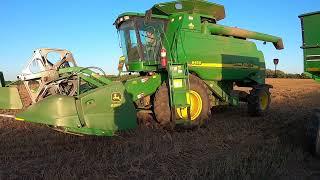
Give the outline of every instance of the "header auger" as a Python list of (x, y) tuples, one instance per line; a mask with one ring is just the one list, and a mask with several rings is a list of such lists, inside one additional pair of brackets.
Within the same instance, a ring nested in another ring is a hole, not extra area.
[[(69, 51), (41, 49), (36, 51), (32, 61), (37, 61), (41, 71), (35, 73), (26, 68), (20, 77), (26, 87), (33, 102), (31, 106), (16, 116), (17, 120), (46, 124), (58, 130), (74, 134), (103, 135), (111, 136), (119, 130), (134, 129), (137, 125), (137, 113), (152, 116), (158, 126), (171, 128), (177, 126), (188, 128), (205, 126), (211, 118), (211, 108), (215, 106), (228, 105), (236, 106), (241, 102), (248, 103), (248, 110), (251, 115), (263, 115), (268, 109), (271, 102), (269, 88), (273, 87), (265, 83), (265, 63), (263, 53), (257, 49), (255, 43), (246, 39), (254, 39), (273, 43), (277, 49), (283, 49), (282, 39), (278, 37), (251, 31), (219, 25), (216, 23), (225, 17), (224, 6), (204, 1), (191, 1), (183, 0), (157, 4), (144, 13), (123, 13), (116, 19), (114, 24), (119, 32), (124, 56), (119, 63), (119, 71), (125, 65), (127, 72), (140, 74), (136, 76), (132, 76), (122, 81), (113, 81), (97, 68), (84, 68), (78, 67)], [(46, 55), (52, 51), (60, 54), (60, 60), (55, 63), (49, 62)], [(234, 91), (234, 85), (253, 88), (249, 94), (244, 92)]]

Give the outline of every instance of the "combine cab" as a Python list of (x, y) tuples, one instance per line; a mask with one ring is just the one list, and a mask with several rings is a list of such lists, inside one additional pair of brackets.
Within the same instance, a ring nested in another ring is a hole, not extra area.
[[(17, 119), (32, 122), (46, 124), (55, 129), (70, 133), (96, 135), (112, 135), (119, 130), (126, 130), (136, 128), (137, 115), (144, 117), (154, 117), (156, 126), (168, 128), (176, 127), (191, 128), (205, 126), (211, 118), (211, 108), (215, 106), (238, 106), (240, 102), (248, 103), (248, 113), (255, 116), (262, 115), (267, 112), (271, 102), (269, 89), (273, 87), (265, 83), (265, 63), (263, 54), (250, 39), (260, 40), (266, 42), (271, 42), (278, 50), (283, 49), (283, 43), (281, 38), (270, 35), (247, 30), (219, 25), (219, 21), (225, 18), (225, 10), (223, 6), (205, 1), (199, 1), (183, 0), (156, 4), (145, 13), (123, 13), (116, 19), (114, 24), (120, 34), (123, 54), (118, 68), (121, 72), (125, 64), (128, 74), (135, 73), (140, 76), (130, 76), (124, 81), (112, 81), (98, 68), (86, 68), (78, 67), (69, 51), (53, 49), (40, 49), (36, 51), (32, 59), (19, 77), (27, 89), (33, 105), (23, 112), (17, 115)], [(235, 85), (242, 87), (251, 87), (250, 94), (234, 90)], [(52, 52), (58, 53), (60, 58), (55, 62), (48, 60), (48, 54)], [(38, 71), (33, 71), (32, 65), (37, 67)]]

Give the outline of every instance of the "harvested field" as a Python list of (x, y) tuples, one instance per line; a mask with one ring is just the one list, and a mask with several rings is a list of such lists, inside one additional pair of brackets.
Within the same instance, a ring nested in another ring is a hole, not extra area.
[[(116, 137), (80, 137), (62, 134), (49, 129), (45, 126), (21, 122), (17, 122), (10, 119), (0, 118), (0, 179), (31, 178), (77, 179), (81, 178), (98, 179), (165, 179), (170, 178), (191, 179), (320, 179), (320, 160), (313, 157), (307, 152), (304, 137), (304, 127), (311, 115), (313, 107), (320, 107), (320, 85), (310, 80), (269, 79), (268, 83), (273, 85), (272, 96), (273, 101), (269, 113), (263, 117), (249, 117), (246, 112), (246, 104), (242, 105), (238, 108), (222, 108), (213, 110), (214, 117), (208, 127), (194, 131), (174, 132), (167, 132), (159, 130), (145, 129), (139, 129), (133, 132), (123, 133)], [(5, 113), (13, 114), (13, 111)]]

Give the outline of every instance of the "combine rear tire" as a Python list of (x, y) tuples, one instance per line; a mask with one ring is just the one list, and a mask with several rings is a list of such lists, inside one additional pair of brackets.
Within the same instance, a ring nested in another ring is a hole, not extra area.
[(251, 90), (247, 100), (248, 100), (248, 113), (252, 116), (260, 116), (264, 114), (269, 108), (271, 101), (270, 93), (268, 88), (258, 88), (260, 89), (255, 89)]
[(320, 154), (320, 126), (320, 109), (315, 109), (312, 115), (312, 117), (310, 121), (308, 122), (306, 130), (306, 135), (308, 146), (310, 150), (314, 155), (319, 156)]

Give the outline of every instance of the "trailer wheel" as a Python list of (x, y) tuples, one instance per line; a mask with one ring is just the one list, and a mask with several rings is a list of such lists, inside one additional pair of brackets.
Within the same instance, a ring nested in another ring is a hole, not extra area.
[(315, 109), (309, 122), (307, 123), (306, 132), (307, 143), (308, 147), (313, 154), (317, 156), (319, 156), (320, 154), (320, 126), (320, 109)]
[(268, 88), (262, 88), (260, 89), (255, 89), (251, 90), (249, 95), (248, 96), (248, 113), (252, 116), (260, 116), (264, 114), (269, 108), (271, 101), (270, 93)]
[[(194, 75), (190, 75), (189, 77), (190, 85), (189, 98), (190, 96), (190, 108), (191, 124), (187, 125), (181, 125), (186, 128), (190, 128), (199, 127), (207, 125), (208, 122), (211, 116), (211, 110), (210, 99), (212, 99), (212, 94), (209, 90), (207, 86), (201, 79)], [(188, 119), (188, 113), (187, 108), (177, 108), (177, 114), (178, 118), (184, 119)]]
[(171, 111), (170, 107), (169, 94), (168, 87), (166, 83), (163, 83), (158, 89), (154, 97), (154, 113), (157, 121), (160, 125), (162, 127), (170, 127), (171, 124), (172, 126), (171, 117)]

